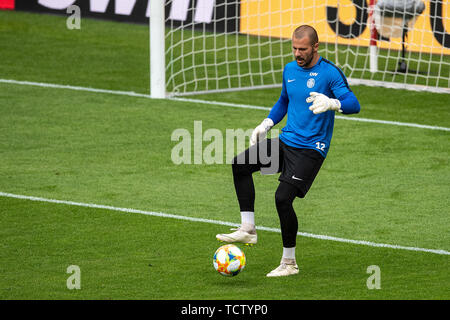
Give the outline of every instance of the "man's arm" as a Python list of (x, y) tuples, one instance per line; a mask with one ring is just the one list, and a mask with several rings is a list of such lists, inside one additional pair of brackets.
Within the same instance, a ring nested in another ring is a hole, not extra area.
[(360, 104), (356, 97), (352, 91), (350, 91), (341, 96), (338, 100), (339, 100), (341, 105), (340, 107), (340, 111), (344, 114), (350, 114), (359, 113), (360, 111)]
[(281, 121), (284, 117), (286, 115), (289, 101), (284, 81), (284, 75), (283, 77), (283, 82), (282, 89), (280, 97), (271, 110), (267, 118), (264, 119), (261, 124), (256, 127), (253, 131), (250, 140), (250, 145), (254, 145), (259, 140), (263, 140), (266, 136), (267, 132), (275, 125)]
[(270, 112), (268, 116), (274, 123), (274, 125), (278, 123), (283, 119), (287, 112), (288, 104), (289, 100), (285, 89), (282, 89), (282, 92), (279, 99), (275, 105), (273, 107)]

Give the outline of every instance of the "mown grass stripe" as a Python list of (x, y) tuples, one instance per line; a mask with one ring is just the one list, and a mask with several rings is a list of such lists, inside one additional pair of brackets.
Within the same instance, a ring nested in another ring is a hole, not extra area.
[[(49, 88), (65, 89), (98, 93), (121, 95), (145, 98), (151, 98), (151, 96), (146, 94), (142, 94), (130, 91), (122, 91), (102, 89), (84, 87), (65, 85), (35, 82), (25, 81), (20, 81), (8, 79), (0, 79), (0, 83), (35, 86)], [(353, 117), (335, 115), (336, 119), (381, 124), (407, 127), (443, 131), (450, 131), (450, 128), (444, 127), (402, 122), (382, 120)], [(238, 108), (261, 110), (269, 110), (272, 108), (266, 107), (232, 103), (224, 102), (195, 99), (183, 98), (177, 98), (171, 97), (170, 100), (192, 103), (198, 103), (202, 104), (215, 105)]]
[[(157, 212), (118, 207), (88, 203), (84, 203), (64, 200), (60, 200), (37, 197), (0, 192), (0, 196), (4, 197), (35, 201), (84, 207), (109, 210), (130, 213), (134, 213), (152, 216), (197, 222), (238, 227), (239, 225), (235, 223), (224, 221), (200, 218)], [(431, 253), (441, 255), (450, 255), (450, 252), (440, 249), (431, 249), (415, 247), (396, 245), (371, 242), (369, 241), (348, 239), (325, 235), (320, 235), (302, 232), (298, 232), (297, 235), (305, 237), (323, 240), (340, 242), (375, 247), (423, 252)], [(280, 229), (261, 226), (257, 226), (256, 229), (264, 231), (281, 233)]]

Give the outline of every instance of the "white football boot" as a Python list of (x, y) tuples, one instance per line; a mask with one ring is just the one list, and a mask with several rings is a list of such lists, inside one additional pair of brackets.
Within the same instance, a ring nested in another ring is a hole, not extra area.
[(299, 273), (299, 269), (297, 265), (298, 264), (287, 264), (283, 262), (281, 262), (280, 266), (273, 270), (265, 276), (270, 277), (278, 277), (285, 276), (294, 275)]
[(222, 241), (230, 243), (237, 242), (246, 244), (250, 244), (252, 245), (257, 243), (257, 236), (256, 232), (247, 232), (241, 228), (236, 229), (232, 229), (230, 230), (235, 230), (237, 231), (227, 234), (217, 234), (216, 237), (219, 241)]

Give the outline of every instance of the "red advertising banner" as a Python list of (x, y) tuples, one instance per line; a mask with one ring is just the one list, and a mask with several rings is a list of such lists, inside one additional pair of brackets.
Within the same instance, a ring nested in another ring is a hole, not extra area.
[(0, 9), (10, 9), (10, 10), (15, 8), (15, 0), (0, 0)]

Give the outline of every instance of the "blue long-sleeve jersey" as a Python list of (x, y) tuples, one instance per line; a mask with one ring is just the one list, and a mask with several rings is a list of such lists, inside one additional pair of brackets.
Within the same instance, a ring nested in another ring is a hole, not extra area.
[(287, 122), (280, 135), (280, 140), (291, 147), (313, 149), (319, 151), (325, 158), (328, 152), (333, 132), (335, 115), (335, 111), (328, 111), (316, 115), (308, 109), (311, 104), (306, 102), (306, 98), (310, 96), (310, 92), (319, 92), (331, 98), (340, 100), (341, 104), (341, 109), (344, 114), (357, 113), (360, 109), (359, 103), (355, 96), (349, 87), (346, 77), (339, 68), (329, 61), (320, 57), (317, 63), (311, 68), (303, 68), (297, 65), (297, 61), (292, 61), (285, 66), (283, 73), (282, 91), (279, 99), (271, 110), (268, 116), (276, 124), (282, 120), (287, 113)]

